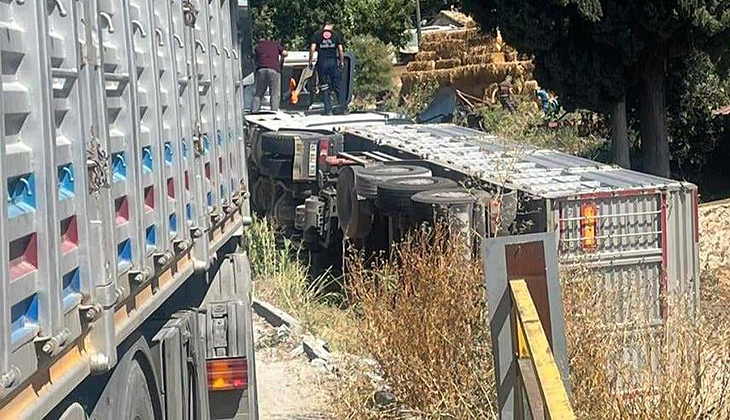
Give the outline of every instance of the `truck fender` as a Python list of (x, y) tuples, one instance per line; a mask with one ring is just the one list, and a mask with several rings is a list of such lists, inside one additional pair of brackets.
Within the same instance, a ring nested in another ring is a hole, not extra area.
[(154, 412), (154, 418), (162, 418), (161, 399), (159, 388), (159, 378), (153, 363), (149, 346), (145, 338), (140, 334), (136, 334), (126, 340), (120, 347), (120, 353), (125, 352), (115, 367), (91, 415), (89, 420), (104, 420), (112, 418), (117, 418), (126, 394), (129, 390), (127, 384), (132, 367), (138, 363), (144, 373)]

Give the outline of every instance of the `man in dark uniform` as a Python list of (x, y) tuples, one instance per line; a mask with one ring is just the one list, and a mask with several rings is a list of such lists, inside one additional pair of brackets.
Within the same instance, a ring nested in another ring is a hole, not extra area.
[(320, 85), (319, 85), (323, 98), (325, 115), (332, 115), (332, 105), (329, 91), (333, 89), (343, 113), (348, 113), (345, 103), (344, 93), (341, 87), (342, 71), (344, 67), (344, 41), (342, 36), (339, 32), (334, 30), (334, 24), (328, 20), (322, 29), (318, 31), (314, 34), (310, 43), (309, 64), (310, 70), (313, 66), (313, 60), (314, 52), (318, 53), (316, 68)]

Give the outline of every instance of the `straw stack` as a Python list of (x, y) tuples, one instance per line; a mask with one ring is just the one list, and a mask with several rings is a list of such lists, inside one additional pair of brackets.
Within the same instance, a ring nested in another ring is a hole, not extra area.
[(462, 29), (424, 34), (420, 52), (416, 54), (415, 59), (406, 66), (406, 71), (401, 77), (404, 92), (409, 92), (412, 85), (427, 82), (434, 82), (441, 85), (452, 85), (465, 92), (481, 98), (489, 85), (500, 82), (509, 74), (518, 79), (529, 79), (533, 66), (531, 61), (520, 60), (517, 51), (504, 43), (499, 32), (495, 36), (485, 35), (473, 25), (467, 25), (466, 29)]

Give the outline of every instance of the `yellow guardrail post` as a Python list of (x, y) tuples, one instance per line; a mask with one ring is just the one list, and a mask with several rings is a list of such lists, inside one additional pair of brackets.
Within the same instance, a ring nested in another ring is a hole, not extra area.
[[(515, 327), (513, 331), (518, 361), (518, 365), (521, 370), (531, 368), (535, 377), (537, 386), (542, 404), (532, 400), (536, 397), (529, 389), (519, 390), (527, 393), (527, 399), (532, 411), (536, 409), (543, 411), (545, 419), (566, 420), (574, 419), (575, 415), (547, 338), (526, 282), (522, 280), (511, 280), (509, 285), (515, 316)], [(532, 386), (528, 382), (532, 372), (523, 372), (522, 377), (529, 377), (522, 382), (526, 389)], [(523, 416), (524, 410), (520, 410), (519, 416)], [(527, 364), (523, 362), (528, 360), (532, 363)]]

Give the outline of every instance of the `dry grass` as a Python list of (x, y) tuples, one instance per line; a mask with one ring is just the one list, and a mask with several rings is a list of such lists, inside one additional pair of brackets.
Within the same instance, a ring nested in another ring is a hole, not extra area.
[(309, 279), (307, 266), (299, 261), (299, 253), (289, 240), (277, 241), (277, 233), (275, 227), (266, 219), (257, 218), (252, 225), (244, 230), (246, 247), (251, 263), (255, 297), (271, 303), (287, 312), (299, 320), (306, 331), (327, 341), (335, 350), (350, 351), (357, 349), (359, 345), (354, 339), (357, 322), (351, 311), (341, 307), (342, 295), (333, 291), (339, 289), (333, 276), (325, 275), (315, 279)]
[[(563, 288), (566, 330), (575, 410), (581, 419), (674, 419), (729, 418), (728, 401), (730, 386), (730, 340), (730, 330), (727, 326), (727, 311), (724, 316), (724, 322), (713, 313), (704, 315), (697, 320), (678, 309), (684, 306), (669, 304), (672, 315), (663, 327), (656, 328), (646, 314), (648, 308), (636, 304), (624, 323), (617, 324), (615, 318), (618, 296), (625, 298), (634, 294), (629, 290), (620, 290), (614, 285), (604, 284), (587, 271), (569, 274)], [(730, 294), (724, 294), (724, 301)]]
[[(352, 260), (353, 271), (349, 281), (350, 299), (361, 321), (358, 337), (364, 348), (377, 360), (380, 372), (402, 404), (382, 409), (373, 404), (373, 390), (383, 388), (359, 367), (353, 367), (336, 393), (338, 417), (356, 419), (401, 418), (409, 413), (425, 418), (495, 418), (493, 370), (486, 309), (486, 299), (480, 266), (447, 240), (443, 228), (409, 236), (387, 259), (368, 267), (359, 257)], [(703, 316), (697, 320), (679, 310), (679, 301), (669, 302), (672, 315), (662, 328), (652, 327), (650, 301), (638, 297), (637, 281), (624, 281), (622, 285), (605, 283), (593, 270), (563, 271), (563, 296), (574, 409), (580, 419), (665, 419), (730, 418), (730, 309), (730, 286), (723, 282), (709, 282), (703, 286)], [(631, 305), (617, 305), (620, 299), (631, 301)]]
[[(423, 418), (494, 418), (494, 378), (486, 310), (486, 301), (480, 265), (465, 255), (462, 248), (447, 240), (447, 231), (441, 227), (431, 230), (423, 230), (408, 237), (394, 249), (390, 258), (381, 260), (369, 267), (358, 255), (351, 259), (352, 271), (348, 279), (349, 298), (361, 319), (360, 339), (379, 364), (384, 377), (408, 412), (417, 414)], [(403, 410), (373, 413), (369, 400), (368, 387), (356, 380), (337, 400), (341, 402), (341, 417), (358, 418), (391, 418), (403, 414)]]

